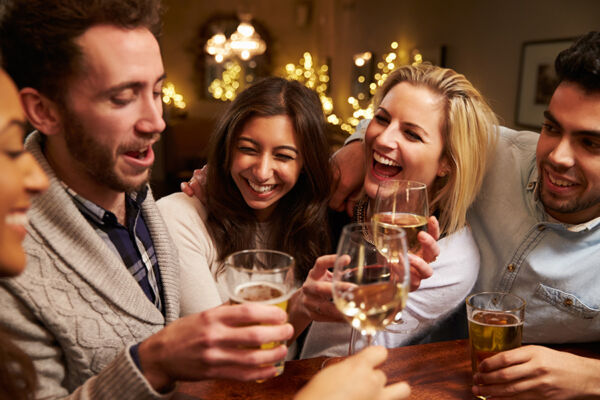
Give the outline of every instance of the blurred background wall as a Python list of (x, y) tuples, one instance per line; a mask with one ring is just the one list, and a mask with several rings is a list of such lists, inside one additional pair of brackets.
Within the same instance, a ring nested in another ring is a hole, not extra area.
[(348, 102), (356, 76), (353, 55), (369, 50), (377, 61), (390, 50), (391, 42), (399, 43), (396, 51), (408, 54), (418, 48), (424, 56), (464, 74), (486, 96), (504, 126), (519, 127), (515, 120), (522, 46), (524, 42), (571, 38), (600, 28), (600, 0), (424, 0), (420, 1), (390, 0), (223, 0), (216, 1), (190, 0), (164, 0), (167, 10), (164, 17), (164, 30), (161, 42), (167, 79), (184, 98), (186, 105), (184, 112), (167, 111), (168, 130), (163, 140), (155, 179), (166, 184), (158, 192), (177, 190), (178, 182), (188, 178), (192, 169), (202, 163), (209, 135), (215, 121), (228, 103), (199, 92), (197, 85), (199, 71), (195, 63), (202, 52), (202, 43), (198, 40), (203, 27), (217, 16), (251, 15), (253, 21), (268, 32), (267, 51), (272, 75), (284, 76), (286, 64), (298, 64), (305, 52), (310, 52), (314, 65), (328, 65), (329, 83), (327, 94), (331, 98), (335, 114), (345, 118), (354, 111)]

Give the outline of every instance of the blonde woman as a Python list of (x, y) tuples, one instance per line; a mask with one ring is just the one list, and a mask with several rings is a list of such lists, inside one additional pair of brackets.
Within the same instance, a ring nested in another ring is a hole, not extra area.
[[(438, 218), (441, 232), (440, 255), (432, 264), (434, 276), (422, 282), (418, 290), (411, 293), (403, 317), (408, 323), (418, 321), (417, 328), (402, 334), (385, 333), (377, 338), (377, 343), (394, 347), (427, 339), (435, 324), (451, 314), (463, 301), (474, 285), (479, 271), (479, 252), (466, 221), (466, 212), (480, 189), (488, 160), (496, 140), (496, 117), (481, 95), (464, 76), (452, 70), (424, 64), (417, 66), (403, 66), (390, 75), (375, 98), (375, 113), (364, 133), (365, 174), (362, 191), (364, 195), (354, 206), (353, 220), (369, 220), (371, 211), (369, 207), (376, 195), (378, 185), (386, 180), (405, 179), (426, 183), (429, 189), (430, 213)], [(308, 334), (301, 357), (311, 357), (319, 355), (342, 355), (347, 353), (350, 328), (345, 324), (330, 322), (315, 322)]]

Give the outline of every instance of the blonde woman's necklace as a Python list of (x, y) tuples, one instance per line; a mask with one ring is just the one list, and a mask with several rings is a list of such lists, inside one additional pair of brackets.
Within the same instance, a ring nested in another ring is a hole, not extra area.
[(369, 200), (368, 196), (365, 195), (358, 200), (354, 206), (353, 211), (353, 222), (360, 223), (367, 222), (367, 217)]

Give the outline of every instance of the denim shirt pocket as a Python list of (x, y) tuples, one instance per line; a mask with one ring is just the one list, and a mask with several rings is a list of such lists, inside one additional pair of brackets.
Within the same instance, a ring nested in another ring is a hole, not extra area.
[(535, 295), (560, 310), (583, 319), (590, 320), (600, 315), (600, 309), (590, 307), (584, 303), (576, 296), (558, 289), (547, 286), (539, 282), (535, 292)]

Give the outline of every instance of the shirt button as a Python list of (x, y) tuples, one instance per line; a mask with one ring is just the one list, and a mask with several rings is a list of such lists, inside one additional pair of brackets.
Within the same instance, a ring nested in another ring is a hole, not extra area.
[(507, 270), (510, 272), (513, 272), (515, 268), (515, 265), (512, 263), (507, 266)]
[(573, 305), (573, 300), (570, 298), (566, 298), (563, 303), (565, 306), (569, 307)]
[(538, 231), (544, 231), (546, 227), (544, 225), (540, 225), (537, 227)]

